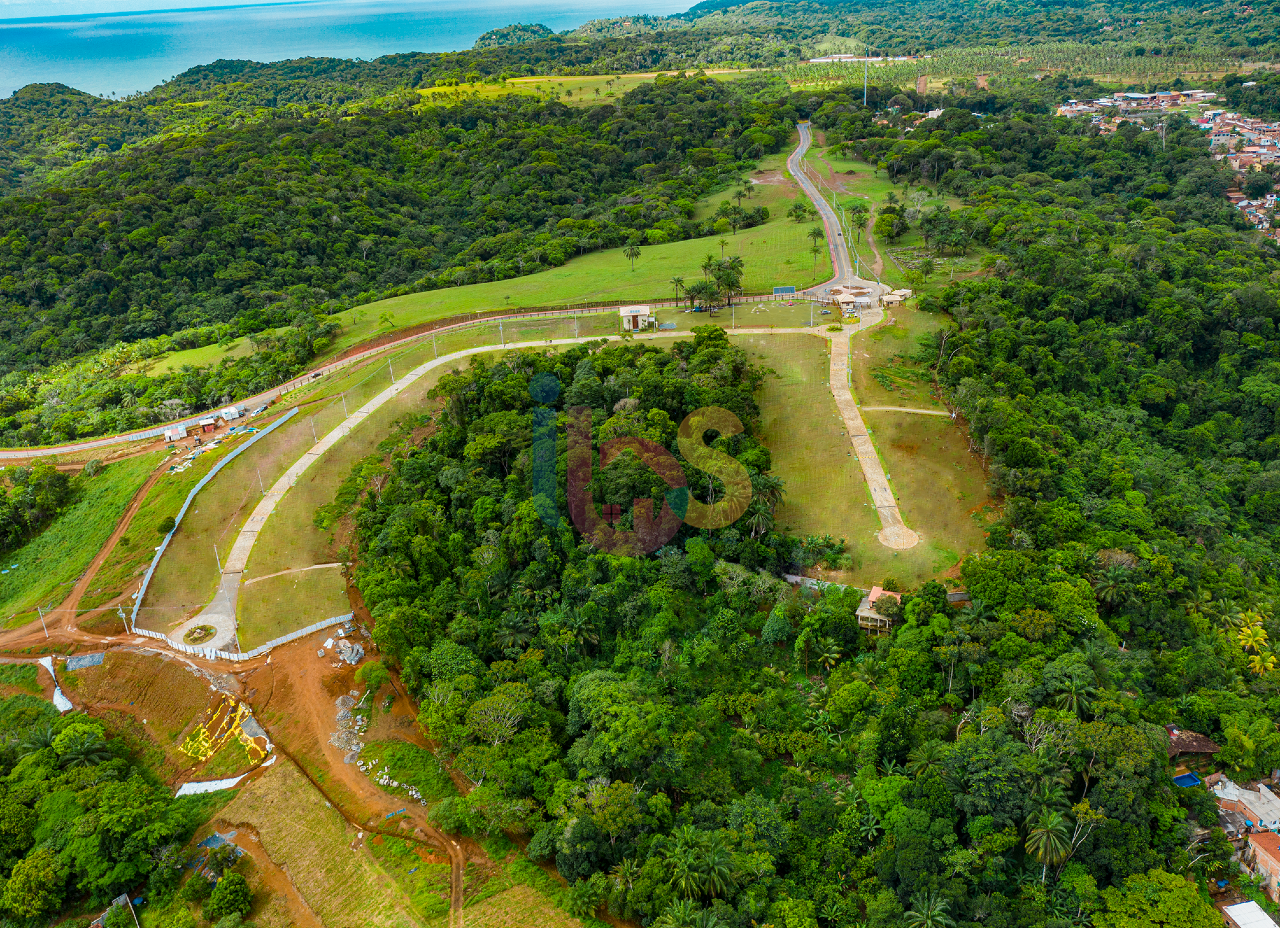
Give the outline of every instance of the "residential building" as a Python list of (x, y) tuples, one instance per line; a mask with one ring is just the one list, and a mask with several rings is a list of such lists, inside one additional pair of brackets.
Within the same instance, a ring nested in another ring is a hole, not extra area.
[(1240, 786), (1224, 777), (1211, 784), (1210, 790), (1217, 800), (1220, 809), (1241, 813), (1245, 816), (1247, 828), (1255, 829), (1280, 829), (1280, 799), (1267, 787), (1260, 785), (1255, 789)]
[(1170, 760), (1178, 770), (1203, 769), (1211, 764), (1213, 755), (1219, 751), (1220, 747), (1206, 736), (1179, 728), (1173, 725), (1165, 725), (1166, 731), (1169, 737), (1168, 754)]
[(860, 627), (871, 632), (888, 634), (892, 628), (892, 621), (881, 615), (875, 608), (876, 602), (885, 597), (889, 597), (896, 601), (901, 601), (901, 594), (896, 592), (884, 590), (881, 586), (873, 586), (868, 595), (863, 598), (856, 612)]
[(1276, 923), (1261, 907), (1257, 902), (1250, 901), (1224, 907), (1222, 911), (1228, 928), (1280, 928)]
[(1253, 873), (1262, 879), (1262, 887), (1272, 901), (1280, 900), (1280, 835), (1269, 831), (1251, 834), (1247, 838), (1246, 858)]

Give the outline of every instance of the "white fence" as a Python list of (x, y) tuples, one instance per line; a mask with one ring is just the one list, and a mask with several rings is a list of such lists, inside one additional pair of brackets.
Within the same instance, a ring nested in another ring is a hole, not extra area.
[(258, 432), (248, 441), (228, 454), (213, 467), (190, 491), (175, 521), (174, 528), (165, 536), (145, 574), (141, 587), (137, 593), (129, 622), (137, 632), (136, 622), (138, 613), (155, 570), (169, 543), (195, 497), (220, 471), (224, 467), (259, 440), (263, 438), (297, 414), (299, 410), (294, 408), (266, 428)]
[(174, 642), (162, 633), (140, 628), (133, 629), (136, 634), (163, 641), (170, 647), (180, 652), (210, 660), (219, 660), (240, 661), (253, 659), (267, 653), (275, 647), (297, 640), (314, 632), (353, 620), (353, 614), (349, 613), (320, 621), (304, 628), (272, 640), (248, 652), (227, 652), (222, 650), (192, 646)]

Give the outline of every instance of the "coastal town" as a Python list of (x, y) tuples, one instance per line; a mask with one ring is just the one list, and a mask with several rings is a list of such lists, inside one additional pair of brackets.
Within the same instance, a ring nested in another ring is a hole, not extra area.
[(1270, 122), (1215, 107), (1216, 92), (1201, 90), (1148, 92), (1117, 92), (1110, 96), (1088, 101), (1069, 100), (1056, 109), (1059, 116), (1089, 119), (1104, 135), (1114, 132), (1124, 124), (1138, 125), (1143, 131), (1164, 131), (1165, 117), (1175, 112), (1185, 116), (1207, 134), (1213, 158), (1227, 163), (1238, 175), (1238, 186), (1226, 192), (1226, 197), (1255, 229), (1272, 239), (1280, 237), (1275, 215), (1277, 199), (1267, 168), (1280, 163), (1280, 122)]

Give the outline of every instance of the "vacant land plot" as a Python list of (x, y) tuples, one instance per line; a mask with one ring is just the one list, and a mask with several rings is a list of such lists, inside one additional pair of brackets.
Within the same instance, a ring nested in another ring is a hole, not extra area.
[(107, 652), (101, 665), (71, 672), (59, 667), (60, 683), (76, 706), (87, 708), (96, 714), (119, 713), (135, 722), (153, 749), (162, 757), (162, 764), (171, 771), (190, 768), (192, 760), (177, 750), (193, 723), (210, 704), (209, 684), (176, 658), (165, 658), (155, 654), (116, 650)]
[(920, 336), (938, 329), (945, 318), (922, 312), (911, 305), (890, 310), (884, 323), (856, 337), (851, 344), (850, 359), (852, 374), (851, 386), (856, 400), (861, 406), (900, 406), (944, 411), (946, 407), (935, 397), (930, 370), (926, 364), (913, 360), (912, 356), (921, 351)]
[(777, 526), (798, 535), (827, 535), (847, 539), (856, 564), (862, 558), (881, 526), (871, 505), (862, 471), (852, 450), (828, 383), (828, 353), (825, 341), (810, 335), (783, 335), (779, 336), (741, 336), (734, 340), (748, 350), (759, 365), (773, 370), (777, 376), (768, 376), (759, 396), (764, 440), (772, 455), (772, 472), (785, 482), (785, 496), (777, 511)]
[[(828, 358), (824, 343), (811, 336), (740, 336), (738, 341), (780, 376), (767, 378), (760, 395), (763, 437), (773, 456), (773, 472), (786, 482), (786, 495), (777, 512), (777, 524), (798, 535), (826, 534), (847, 540), (854, 565), (841, 579), (866, 587), (889, 576), (913, 584), (946, 571), (964, 554), (982, 545), (984, 508), (989, 506), (981, 467), (968, 452), (964, 437), (949, 419), (905, 414), (863, 413), (908, 526), (920, 535), (920, 545), (902, 552), (883, 547), (874, 537), (881, 527), (827, 383)], [(855, 351), (867, 336), (864, 332), (853, 339)]]
[(160, 561), (150, 585), (139, 618), (142, 626), (162, 631), (177, 624), (211, 601), (220, 575), (218, 557), (225, 558), (239, 530), (262, 496), (263, 488), (270, 485), (314, 443), (316, 434), (324, 434), (321, 424), (312, 422), (312, 417), (330, 415), (336, 422), (341, 416), (340, 403), (336, 414), (332, 413), (333, 400), (298, 415), (239, 455), (196, 497)]
[(238, 638), (242, 648), (248, 650), (321, 619), (344, 615), (351, 612), (345, 581), (338, 566), (289, 573), (256, 581), (241, 588), (238, 609)]
[(0, 622), (10, 629), (38, 619), (37, 606), (48, 609), (59, 604), (111, 535), (129, 503), (161, 460), (162, 454), (153, 453), (108, 465), (84, 484), (80, 498), (29, 544), (6, 557), (0, 577)]
[(192, 487), (209, 472), (215, 464), (234, 448), (234, 444), (224, 444), (201, 455), (182, 473), (166, 473), (151, 487), (122, 537), (98, 569), (91, 586), (79, 602), (82, 610), (92, 609), (119, 597), (132, 585), (140, 580), (155, 553), (155, 548), (163, 538), (158, 526), (167, 518), (176, 517)]
[(419, 918), (428, 919), (447, 916), (449, 910), (451, 866), (447, 854), (432, 851), (401, 838), (378, 835), (369, 840), (368, 849), (383, 870), (392, 878), (411, 901), (415, 913)]
[(582, 928), (583, 922), (558, 908), (544, 895), (529, 885), (516, 885), (467, 907), (465, 911), (465, 923), (468, 928), (524, 928), (535, 924), (541, 928)]
[(398, 328), (461, 313), (521, 306), (550, 306), (595, 300), (651, 300), (675, 294), (669, 279), (677, 275), (689, 283), (702, 278), (699, 266), (708, 253), (720, 257), (720, 237), (728, 240), (724, 255), (741, 255), (745, 264), (744, 288), (748, 291), (768, 290), (777, 285), (807, 286), (830, 275), (829, 257), (823, 252), (815, 273), (807, 232), (809, 227), (778, 216), (764, 225), (731, 234), (642, 247), (633, 269), (620, 247), (579, 257), (561, 267), (524, 277), (396, 297), (338, 314), (345, 330), (335, 346), (336, 351), (361, 342), (387, 327), (376, 320), (389, 313), (391, 327)]
[(210, 366), (225, 360), (249, 355), (254, 351), (253, 346), (247, 337), (241, 337), (225, 345), (216, 343), (198, 348), (168, 353), (157, 358), (138, 364), (136, 368), (153, 376), (177, 370), (184, 366), (201, 367)]
[(356, 834), (289, 760), (282, 758), (248, 786), (223, 810), (221, 817), (231, 823), (246, 822), (257, 829), (262, 846), (274, 862), (287, 871), (299, 892), (328, 928), (361, 928), (383, 926), (408, 928), (418, 923), (411, 900), (379, 867), (363, 847), (355, 846)]
[(963, 556), (982, 547), (987, 523), (994, 517), (993, 503), (987, 492), (985, 475), (977, 458), (969, 452), (964, 434), (950, 419), (893, 412), (868, 411), (863, 414), (893, 488), (905, 522), (920, 534), (921, 544), (897, 558), (902, 568), (886, 562), (884, 570), (908, 583), (951, 568)]

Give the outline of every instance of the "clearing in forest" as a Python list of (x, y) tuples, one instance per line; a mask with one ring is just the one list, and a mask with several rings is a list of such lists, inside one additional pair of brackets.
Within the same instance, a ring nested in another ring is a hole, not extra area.
[[(941, 574), (956, 564), (964, 554), (981, 547), (983, 507), (988, 504), (982, 470), (969, 452), (963, 435), (949, 419), (900, 413), (868, 413), (866, 420), (907, 525), (920, 535), (920, 544), (908, 550), (889, 550), (875, 539), (881, 526), (828, 384), (828, 354), (825, 342), (809, 335), (758, 336), (748, 334), (737, 338), (759, 364), (775, 371), (778, 376), (767, 378), (760, 394), (763, 436), (773, 458), (773, 473), (785, 481), (786, 496), (778, 508), (777, 525), (798, 535), (828, 535), (846, 539), (854, 565), (831, 578), (867, 587), (889, 576), (911, 585)], [(869, 333), (861, 333), (853, 339), (854, 351)]]

